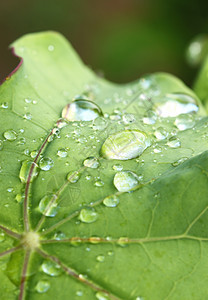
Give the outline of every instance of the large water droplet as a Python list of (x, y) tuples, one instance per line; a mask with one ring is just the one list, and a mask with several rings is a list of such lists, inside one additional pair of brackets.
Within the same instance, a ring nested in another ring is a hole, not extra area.
[(47, 260), (46, 261), (45, 260), (41, 266), (42, 271), (48, 275), (53, 276), (59, 276), (62, 272), (62, 270), (60, 266), (54, 262)]
[(88, 158), (84, 160), (83, 165), (84, 163), (84, 166), (91, 168), (98, 168), (100, 164), (97, 158), (93, 157), (88, 157)]
[(91, 101), (82, 99), (78, 99), (68, 104), (64, 107), (64, 108), (62, 112), (62, 117), (69, 121), (88, 121), (93, 120), (100, 116), (102, 116), (102, 112), (98, 105), (95, 103)]
[[(46, 216), (53, 217), (57, 214), (58, 210), (57, 204), (57, 196), (53, 194), (48, 194), (50, 195), (46, 195), (40, 200), (39, 205), (39, 209), (42, 214)], [(50, 202), (51, 203), (53, 202), (53, 203), (48, 210), (47, 208)]]
[(122, 192), (126, 192), (129, 191), (135, 187), (139, 184), (139, 180), (140, 178), (134, 173), (130, 171), (123, 171), (116, 173), (114, 177), (114, 184), (118, 191)]
[(49, 282), (45, 280), (42, 280), (38, 282), (35, 288), (35, 290), (39, 293), (44, 293), (48, 291), (50, 287), (50, 283)]
[(119, 203), (119, 199), (116, 195), (112, 195), (107, 197), (103, 200), (103, 204), (108, 207), (116, 207)]
[(57, 156), (62, 157), (60, 158), (65, 158), (67, 155), (67, 150), (64, 148), (62, 148), (57, 151)]
[(31, 182), (37, 177), (38, 173), (38, 165), (31, 161), (25, 160), (26, 161), (22, 162), (22, 165), (20, 170), (19, 177), (21, 181), (21, 182), (26, 183), (28, 179), (29, 174), (33, 164), (34, 166), (32, 173), (30, 175), (29, 182)]
[(16, 140), (17, 136), (17, 133), (13, 130), (8, 130), (3, 133), (5, 134), (3, 134), (5, 139), (9, 141), (13, 141)]
[(182, 114), (180, 115), (176, 118), (176, 119), (174, 123), (179, 130), (181, 131), (192, 128), (195, 124), (195, 122), (192, 115), (190, 114)]
[(147, 135), (143, 132), (138, 130), (126, 130), (119, 132), (109, 136), (104, 143), (101, 149), (101, 154), (104, 158), (109, 159), (126, 160), (131, 159), (137, 157), (142, 154), (145, 149), (150, 146), (151, 142)]
[(39, 164), (40, 169), (46, 171), (50, 170), (53, 166), (54, 164), (53, 160), (50, 158), (41, 158)]
[(198, 107), (194, 98), (191, 96), (187, 94), (177, 93), (173, 93), (171, 94), (167, 94), (167, 101), (163, 103), (158, 104), (156, 107), (157, 113), (162, 117), (175, 117), (181, 114), (184, 114), (192, 112), (196, 112), (198, 111)]
[(85, 208), (81, 210), (79, 216), (79, 218), (82, 222), (87, 223), (91, 223), (96, 221), (98, 217), (98, 216), (94, 209), (92, 208)]

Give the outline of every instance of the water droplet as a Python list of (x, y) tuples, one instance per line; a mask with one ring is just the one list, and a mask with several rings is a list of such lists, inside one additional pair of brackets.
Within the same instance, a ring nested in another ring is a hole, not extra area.
[(116, 164), (113, 166), (113, 170), (120, 171), (124, 168), (123, 167), (121, 164)]
[(157, 154), (157, 153), (161, 153), (162, 152), (162, 148), (158, 146), (154, 148), (153, 151), (153, 152)]
[[(53, 194), (48, 194), (50, 195), (46, 195), (40, 200), (39, 205), (39, 209), (42, 214), (46, 216), (53, 217), (57, 214), (58, 210), (57, 204), (57, 196)], [(51, 206), (49, 207), (51, 208), (47, 209), (49, 205)], [(52, 205), (49, 204), (52, 203)]]
[(54, 239), (59, 240), (65, 239), (66, 237), (66, 236), (63, 232), (59, 231), (54, 234)]
[(15, 198), (15, 199), (18, 203), (22, 203), (24, 201), (25, 195), (23, 194), (17, 194)]
[(3, 142), (4, 141), (0, 140), (0, 150), (2, 150), (3, 146)]
[(32, 102), (32, 99), (25, 98), (25, 103), (29, 104), (30, 103)]
[(168, 140), (167, 145), (171, 148), (179, 148), (181, 145), (181, 143), (179, 139), (174, 136), (175, 137), (172, 137)]
[(100, 165), (100, 164), (97, 158), (93, 157), (88, 157), (88, 158), (84, 160), (83, 165), (84, 163), (84, 166), (95, 169), (96, 167), (97, 169)]
[(91, 223), (96, 221), (98, 217), (98, 216), (94, 209), (92, 208), (85, 208), (81, 210), (79, 216), (80, 221), (84, 222), (85, 223)]
[(172, 163), (172, 166), (176, 167), (177, 166), (181, 164), (187, 160), (188, 158), (187, 157), (183, 157), (181, 158), (176, 161)]
[(40, 169), (46, 171), (50, 170), (54, 165), (54, 163), (52, 159), (50, 158), (41, 158), (39, 164)]
[(3, 242), (5, 239), (5, 234), (2, 232), (0, 232), (0, 242)]
[(121, 192), (125, 192), (129, 191), (135, 187), (139, 184), (139, 177), (134, 173), (130, 171), (122, 171), (117, 173), (116, 173), (114, 177), (114, 185), (120, 193)]
[(76, 294), (78, 296), (83, 296), (83, 292), (81, 291), (77, 291)]
[(156, 129), (154, 133), (154, 136), (158, 139), (156, 140), (161, 140), (165, 139), (168, 135), (168, 132), (162, 127), (160, 127)]
[(2, 105), (0, 107), (6, 109), (8, 108), (8, 102), (4, 102), (0, 104)]
[(176, 118), (176, 119), (174, 123), (176, 126), (180, 131), (184, 131), (184, 130), (192, 128), (195, 124), (195, 122), (192, 115), (190, 114), (182, 114), (180, 115)]
[(53, 45), (49, 45), (48, 48), (48, 50), (51, 52), (55, 50), (53, 49), (55, 49)]
[(57, 121), (56, 126), (60, 129), (68, 125), (68, 121), (67, 123), (66, 119), (63, 119), (61, 118)]
[(103, 292), (97, 292), (96, 295), (95, 295), (98, 300), (108, 300), (109, 299), (107, 294)]
[(13, 130), (7, 130), (9, 131), (5, 131), (4, 134), (3, 133), (5, 139), (9, 141), (12, 141), (16, 140), (17, 137), (17, 133)]
[(85, 179), (87, 180), (91, 180), (92, 176), (91, 178), (91, 175), (86, 175)]
[(38, 282), (35, 288), (35, 290), (39, 293), (44, 293), (48, 291), (50, 287), (50, 283), (49, 282), (45, 280), (42, 280)]
[(31, 120), (32, 118), (32, 117), (31, 113), (27, 112), (29, 113), (25, 113), (23, 117), (23, 118), (27, 120)]
[(108, 256), (113, 256), (114, 254), (114, 252), (112, 251), (108, 251), (107, 255), (108, 253)]
[(67, 176), (67, 180), (72, 183), (75, 183), (80, 179), (81, 175), (78, 171), (70, 171)]
[(126, 124), (130, 124), (135, 122), (135, 120), (136, 120), (134, 115), (129, 113), (128, 114), (124, 114), (122, 117), (124, 123)]
[(59, 276), (62, 272), (62, 270), (60, 266), (54, 262), (47, 260), (46, 262), (45, 260), (41, 266), (41, 270), (46, 274), (52, 276)]
[(100, 117), (96, 118), (93, 122), (93, 125), (92, 126), (94, 130), (104, 130), (106, 128), (107, 124), (107, 123), (106, 119), (102, 117)]
[(128, 244), (129, 240), (127, 237), (120, 237), (117, 242), (118, 245), (122, 247), (124, 247)]
[(100, 262), (104, 262), (105, 258), (105, 256), (103, 255), (98, 255), (96, 258), (97, 261)]
[(116, 207), (119, 203), (119, 198), (115, 195), (110, 196), (106, 197), (103, 201), (103, 204), (108, 207)]
[(146, 148), (150, 146), (151, 142), (147, 135), (143, 132), (138, 130), (126, 130), (119, 132), (109, 136), (106, 140), (102, 146), (101, 150), (101, 154), (104, 158), (109, 159), (126, 160), (134, 158), (140, 156)]
[(98, 179), (94, 184), (96, 187), (100, 187), (104, 186), (104, 182), (102, 180)]
[(19, 177), (21, 181), (21, 182), (26, 183), (28, 179), (29, 174), (32, 167), (33, 165), (34, 167), (32, 173), (30, 175), (29, 182), (31, 182), (37, 177), (38, 173), (38, 165), (31, 161), (26, 160), (22, 162), (22, 165), (20, 170)]
[(102, 112), (98, 105), (95, 103), (91, 101), (82, 99), (78, 99), (68, 104), (64, 107), (64, 108), (62, 112), (62, 117), (69, 121), (90, 121), (95, 119), (100, 116), (102, 116)]
[(34, 158), (37, 156), (38, 152), (37, 150), (33, 150), (35, 151), (31, 151), (30, 155), (33, 159)]
[(64, 148), (62, 148), (57, 151), (57, 156), (62, 157), (60, 158), (65, 158), (67, 155), (67, 150)]
[(191, 96), (187, 94), (177, 93), (173, 93), (171, 94), (167, 94), (167, 101), (159, 104), (156, 107), (157, 113), (162, 117), (175, 117), (181, 114), (184, 114), (192, 112), (196, 112), (198, 111), (198, 107), (194, 98)]
[(149, 125), (155, 124), (156, 120), (157, 120), (157, 116), (155, 112), (150, 110), (150, 112), (149, 110), (143, 118), (143, 123)]
[(23, 137), (19, 138), (19, 139), (17, 143), (17, 145), (24, 145), (26, 141), (27, 140)]

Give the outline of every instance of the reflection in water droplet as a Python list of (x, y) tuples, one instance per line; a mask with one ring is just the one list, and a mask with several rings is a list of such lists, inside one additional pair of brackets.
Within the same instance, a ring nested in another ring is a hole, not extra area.
[(139, 177), (134, 173), (130, 171), (122, 171), (117, 173), (116, 173), (114, 177), (114, 185), (120, 193), (121, 192), (125, 192), (129, 191), (135, 187), (139, 184)]
[[(40, 200), (39, 205), (39, 209), (42, 214), (46, 216), (53, 217), (57, 214), (58, 210), (57, 204), (57, 196), (53, 194), (48, 194), (50, 195), (46, 195)], [(50, 209), (47, 209), (48, 205), (53, 201), (53, 203), (50, 207)], [(54, 200), (55, 198), (55, 202)]]
[(175, 137), (173, 137), (169, 139), (167, 143), (167, 145), (171, 148), (179, 148), (181, 145), (181, 143), (179, 139)]
[(181, 131), (192, 128), (195, 124), (195, 122), (193, 118), (192, 114), (182, 114), (180, 115), (176, 118), (176, 119), (174, 123), (179, 130)]
[(65, 158), (67, 155), (67, 150), (64, 148), (62, 148), (57, 151), (57, 156), (62, 157), (60, 158)]
[(46, 274), (52, 276), (59, 276), (62, 272), (62, 270), (60, 266), (54, 262), (47, 260), (46, 261), (45, 260), (41, 266), (41, 270)]
[(54, 165), (54, 163), (52, 159), (50, 158), (41, 158), (39, 164), (40, 169), (46, 171), (50, 170)]
[(106, 128), (107, 124), (107, 123), (106, 119), (102, 117), (100, 117), (96, 118), (93, 122), (93, 129), (96, 130), (102, 130)]
[(125, 130), (120, 132), (119, 132), (109, 136), (106, 140), (102, 146), (101, 150), (101, 154), (104, 158), (109, 159), (126, 160), (131, 159), (137, 157), (142, 154), (145, 149), (150, 146), (151, 142), (147, 135), (143, 132), (138, 130)]
[(176, 167), (177, 166), (181, 164), (187, 160), (188, 158), (187, 157), (183, 157), (181, 158), (176, 161), (172, 163), (172, 166)]
[(80, 221), (84, 222), (85, 223), (91, 223), (96, 221), (98, 217), (98, 215), (95, 211), (94, 209), (90, 208), (85, 208), (81, 210), (79, 216)]
[(110, 196), (106, 197), (103, 201), (103, 204), (108, 207), (116, 207), (119, 203), (119, 198), (115, 195)]
[(88, 158), (84, 160), (83, 165), (84, 163), (84, 166), (91, 168), (98, 168), (100, 165), (99, 160), (98, 162), (97, 158), (93, 157), (88, 157)]
[(16, 140), (17, 136), (17, 133), (13, 130), (7, 130), (9, 131), (5, 131), (3, 135), (5, 139), (9, 141), (13, 141)]
[(49, 282), (45, 280), (42, 280), (38, 282), (35, 288), (35, 290), (39, 293), (44, 293), (48, 291), (50, 287), (50, 283)]
[(100, 262), (104, 262), (105, 258), (105, 256), (103, 255), (98, 255), (96, 258), (97, 261)]
[(157, 139), (157, 140), (161, 140), (165, 139), (168, 135), (168, 132), (162, 127), (157, 128), (154, 133), (154, 134)]
[(93, 120), (100, 116), (102, 116), (102, 112), (98, 105), (95, 103), (91, 101), (82, 99), (78, 99), (68, 104), (64, 107), (64, 108), (62, 112), (62, 117), (69, 121), (88, 121)]
[(28, 178), (32, 165), (34, 165), (34, 168), (32, 174), (30, 175), (29, 182), (31, 182), (37, 177), (38, 173), (38, 165), (36, 164), (31, 161), (25, 160), (26, 161), (22, 162), (22, 165), (20, 170), (19, 177), (21, 181), (21, 182), (26, 183), (28, 179)]
[(102, 292), (97, 292), (96, 295), (95, 295), (98, 300), (108, 300), (109, 299), (107, 294)]
[(80, 179), (81, 175), (78, 171), (70, 171), (67, 175), (67, 180), (72, 183), (75, 183)]
[(196, 112), (198, 111), (198, 107), (194, 98), (191, 96), (187, 94), (177, 93), (173, 93), (171, 94), (167, 94), (167, 101), (162, 103), (158, 104), (156, 108), (158, 114), (162, 117), (175, 117), (181, 114), (184, 114), (192, 112)]

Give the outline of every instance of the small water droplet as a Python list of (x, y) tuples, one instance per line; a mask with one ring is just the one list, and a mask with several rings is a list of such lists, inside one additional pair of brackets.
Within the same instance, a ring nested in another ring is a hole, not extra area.
[(30, 155), (33, 159), (34, 158), (37, 156), (38, 152), (37, 150), (33, 150), (35, 151), (31, 151)]
[(146, 113), (146, 114), (143, 118), (143, 123), (149, 125), (155, 124), (155, 123), (157, 119), (157, 115), (153, 110), (152, 112), (151, 110)]
[(154, 148), (153, 151), (153, 152), (157, 154), (157, 153), (161, 153), (162, 152), (162, 148), (158, 146)]
[(121, 171), (123, 168), (124, 167), (120, 164), (117, 164), (113, 165), (113, 170), (117, 171)]
[(104, 130), (106, 128), (107, 124), (107, 123), (106, 119), (102, 117), (97, 117), (99, 118), (94, 119), (93, 124), (92, 126), (94, 130)]
[(59, 231), (54, 234), (54, 239), (59, 240), (65, 239), (66, 237), (66, 236), (63, 232)]
[(123, 122), (126, 124), (131, 124), (135, 122), (135, 120), (136, 120), (134, 115), (129, 113), (128, 114), (124, 114), (122, 117)]
[(89, 179), (90, 181), (92, 177), (91, 176), (91, 175), (87, 175), (86, 174), (85, 179), (89, 181)]
[(176, 119), (174, 123), (179, 130), (182, 131), (192, 128), (195, 124), (195, 122), (192, 115), (190, 114), (182, 114), (180, 115), (176, 118)]
[(174, 137), (176, 136), (172, 137), (168, 140), (167, 145), (171, 148), (178, 148), (182, 145), (181, 144), (180, 140), (176, 137)]
[(48, 281), (44, 280), (40, 280), (37, 284), (35, 288), (35, 290), (39, 293), (44, 293), (48, 291), (50, 287), (50, 283)]
[(108, 251), (107, 255), (108, 253), (108, 256), (113, 256), (114, 254), (114, 252), (112, 251)]
[(80, 221), (84, 222), (85, 223), (91, 223), (96, 221), (98, 217), (98, 215), (93, 208), (85, 208), (81, 210), (79, 216)]
[[(39, 211), (44, 215), (49, 217), (53, 217), (57, 214), (58, 210), (57, 204), (57, 196), (53, 194), (48, 194), (50, 195), (46, 195), (40, 200), (39, 205)], [(51, 202), (52, 204), (51, 206), (50, 204), (50, 209), (47, 209), (47, 208)]]
[(81, 175), (78, 171), (70, 171), (67, 175), (67, 180), (71, 183), (75, 183), (80, 179)]
[(172, 163), (172, 166), (176, 167), (177, 166), (181, 164), (187, 160), (188, 158), (187, 157), (183, 157), (181, 158), (176, 161)]
[(76, 294), (78, 296), (83, 296), (83, 292), (81, 291), (77, 291)]
[(116, 207), (119, 203), (119, 199), (116, 195), (112, 195), (107, 197), (103, 200), (103, 204), (108, 207)]
[(141, 155), (147, 147), (149, 147), (151, 143), (149, 138), (148, 137), (144, 132), (137, 130), (123, 130), (125, 131), (118, 132), (112, 135), (111, 135), (107, 138), (102, 146), (101, 150), (101, 154), (104, 158), (109, 159), (126, 160), (130, 159), (135, 158)]
[(23, 194), (17, 194), (15, 198), (15, 199), (18, 203), (22, 203), (24, 201), (25, 195)]
[(95, 295), (98, 300), (108, 300), (109, 299), (107, 294), (103, 292), (97, 292), (96, 295)]
[(8, 108), (8, 102), (5, 102), (1, 103), (0, 107), (6, 109)]
[(32, 117), (31, 113), (27, 112), (29, 113), (25, 113), (23, 117), (23, 118), (27, 120), (31, 120), (32, 118)]
[(168, 135), (168, 132), (162, 127), (160, 127), (156, 129), (154, 133), (154, 136), (158, 139), (156, 140), (161, 140), (165, 139)]
[(95, 119), (98, 117), (103, 115), (101, 110), (97, 104), (91, 101), (83, 99), (78, 99), (68, 104), (67, 104), (64, 108), (62, 112), (62, 117), (69, 121), (90, 121)]
[(57, 151), (57, 156), (62, 157), (60, 158), (65, 158), (67, 155), (67, 150), (64, 148), (62, 148)]
[(8, 130), (3, 133), (5, 134), (3, 134), (5, 139), (9, 141), (13, 141), (16, 140), (17, 136), (17, 133), (13, 130)]
[(47, 260), (46, 261), (45, 260), (41, 266), (41, 270), (46, 274), (52, 276), (59, 276), (62, 272), (62, 270), (60, 266), (54, 262)]
[(26, 160), (22, 162), (22, 165), (20, 169), (19, 177), (21, 181), (21, 182), (26, 183), (28, 179), (29, 174), (32, 167), (33, 166), (34, 166), (33, 170), (31, 176), (30, 174), (29, 182), (31, 182), (37, 177), (38, 173), (38, 165), (31, 161)]
[(97, 261), (100, 262), (104, 262), (105, 260), (105, 256), (103, 255), (98, 255), (96, 258)]
[(54, 163), (52, 159), (50, 158), (41, 158), (39, 164), (40, 169), (46, 171), (50, 170), (54, 165)]
[(95, 169), (96, 167), (97, 169), (100, 165), (100, 164), (97, 158), (93, 157), (88, 157), (88, 158), (84, 160), (83, 165), (84, 163), (84, 166)]
[(118, 245), (122, 247), (128, 246), (127, 245), (129, 241), (130, 240), (126, 237), (120, 237), (117, 242)]
[(55, 47), (54, 49), (54, 45), (50, 45), (49, 44), (48, 49), (50, 52), (54, 51)]
[(4, 141), (0, 140), (0, 150), (4, 149), (3, 148), (3, 142)]
[(5, 239), (5, 234), (2, 232), (0, 232), (0, 242), (3, 242)]
[(135, 187), (139, 184), (139, 177), (134, 173), (130, 171), (120, 171), (122, 172), (117, 172), (114, 177), (114, 185), (120, 193), (121, 192), (127, 192), (134, 188)]
[(19, 138), (19, 139), (17, 143), (17, 145), (24, 145), (26, 141), (27, 140), (23, 137)]
[(104, 186), (104, 182), (102, 180), (98, 179), (99, 180), (95, 181), (94, 185), (97, 187), (101, 187)]

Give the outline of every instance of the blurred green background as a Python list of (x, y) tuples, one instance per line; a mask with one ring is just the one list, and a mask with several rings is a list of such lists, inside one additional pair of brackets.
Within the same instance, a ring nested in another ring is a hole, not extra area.
[(200, 0), (196, 1), (174, 0), (105, 0), (101, 1), (97, 0), (29, 0), (1, 0), (0, 7), (0, 25), (1, 31), (0, 54), (0, 81), (17, 65), (17, 58), (12, 57), (11, 53), (8, 49), (8, 45), (16, 39), (26, 33), (48, 30), (56, 30), (65, 35), (70, 41), (85, 63), (108, 79), (117, 82), (128, 82), (136, 79), (144, 74), (159, 71), (164, 71), (172, 73), (184, 80), (187, 84), (191, 84), (196, 74), (196, 69), (189, 67), (185, 59), (185, 51), (188, 44), (195, 35), (208, 32), (208, 1)]

